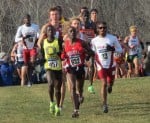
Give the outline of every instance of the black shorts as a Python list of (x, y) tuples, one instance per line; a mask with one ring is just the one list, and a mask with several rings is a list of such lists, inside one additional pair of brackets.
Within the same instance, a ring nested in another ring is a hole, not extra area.
[(67, 68), (67, 72), (71, 74), (74, 74), (77, 78), (78, 79), (84, 78), (83, 77), (85, 74), (84, 65), (81, 66), (75, 67), (71, 67), (71, 66)]
[(132, 61), (136, 58), (138, 58), (138, 54), (134, 54), (136, 55), (128, 55), (127, 58), (127, 62), (132, 63), (134, 62)]
[(21, 69), (24, 65), (25, 67), (25, 65), (24, 61), (17, 61), (16, 65), (17, 69)]
[(50, 71), (51, 75), (54, 75), (55, 79), (59, 81), (62, 81), (62, 70), (52, 70), (48, 69), (45, 71)]

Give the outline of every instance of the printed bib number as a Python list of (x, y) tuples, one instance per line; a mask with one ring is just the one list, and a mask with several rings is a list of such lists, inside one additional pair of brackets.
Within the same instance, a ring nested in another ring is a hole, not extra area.
[(137, 52), (137, 47), (135, 47), (133, 48), (132, 49), (133, 52)]
[(108, 57), (107, 53), (102, 53), (101, 55), (104, 60), (108, 59)]
[(34, 42), (34, 38), (32, 37), (30, 37), (29, 40), (29, 42)]
[(30, 37), (24, 40), (27, 42), (34, 42), (35, 41), (35, 37)]
[(70, 57), (70, 62), (71, 66), (76, 66), (80, 64), (81, 64), (81, 60), (79, 55), (75, 55)]
[(49, 67), (54, 68), (58, 67), (58, 63), (57, 60), (53, 59), (49, 59), (51, 60), (48, 60), (48, 63)]

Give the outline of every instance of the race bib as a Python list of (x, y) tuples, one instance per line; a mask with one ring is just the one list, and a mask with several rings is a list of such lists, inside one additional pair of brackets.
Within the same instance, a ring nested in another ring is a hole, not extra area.
[(103, 60), (107, 60), (108, 58), (108, 56), (106, 52), (104, 53), (102, 53), (101, 56)]
[(49, 59), (48, 62), (48, 66), (51, 68), (56, 68), (60, 65), (58, 65), (58, 61), (55, 59)]
[(34, 42), (34, 38), (32, 37), (31, 36), (28, 40), (30, 41), (28, 42)]
[(135, 47), (131, 49), (133, 52), (137, 52), (137, 49), (139, 48)]
[(30, 37), (26, 39), (25, 38), (25, 42), (35, 42), (36, 38), (34, 37)]
[(81, 60), (79, 55), (74, 55), (70, 57), (70, 62), (71, 66), (79, 66), (77, 65), (81, 64)]

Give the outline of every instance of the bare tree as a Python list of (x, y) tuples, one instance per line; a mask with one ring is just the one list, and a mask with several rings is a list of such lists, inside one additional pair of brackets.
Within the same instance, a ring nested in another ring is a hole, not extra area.
[(113, 33), (118, 34), (123, 36), (128, 35), (129, 31), (128, 29), (130, 25), (137, 25), (139, 29), (139, 32), (141, 37), (144, 41), (149, 40), (150, 24), (150, 1), (148, 0), (96, 0), (43, 0), (0, 0), (0, 32), (2, 36), (1, 38), (3, 47), (6, 47), (4, 50), (9, 48), (14, 40), (14, 36), (16, 32), (18, 26), (22, 24), (22, 19), (23, 15), (27, 13), (31, 14), (32, 20), (34, 22), (40, 25), (41, 26), (48, 21), (48, 11), (52, 6), (61, 5), (63, 9), (63, 13), (65, 17), (71, 18), (70, 17), (78, 15), (81, 7), (86, 6), (90, 9), (95, 8), (99, 11), (99, 15), (98, 16), (99, 20), (103, 20), (107, 22), (109, 26), (109, 30)]

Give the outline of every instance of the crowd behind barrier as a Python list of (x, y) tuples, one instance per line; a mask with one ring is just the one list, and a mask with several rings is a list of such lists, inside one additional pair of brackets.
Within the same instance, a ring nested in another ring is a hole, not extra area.
[[(6, 54), (5, 52), (1, 52), (0, 55), (0, 86), (9, 86), (20, 85), (20, 81), (21, 81), (17, 72), (16, 65), (14, 62), (10, 61), (10, 54)], [(45, 71), (43, 66), (38, 59), (36, 62), (36, 65), (34, 71), (33, 71), (31, 80), (33, 83), (34, 84), (47, 83), (47, 81), (45, 75)]]

